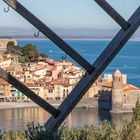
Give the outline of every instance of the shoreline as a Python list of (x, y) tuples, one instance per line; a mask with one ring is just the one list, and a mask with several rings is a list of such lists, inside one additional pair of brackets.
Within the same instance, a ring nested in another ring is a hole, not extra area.
[[(38, 107), (40, 106), (35, 103), (31, 101), (27, 102), (0, 102), (0, 110), (8, 109), (12, 109), (27, 108), (33, 108)], [(78, 109), (82, 108), (93, 109), (98, 109), (98, 99), (96, 98), (92, 99), (83, 99), (77, 104), (75, 108)], [(60, 103), (61, 105), (62, 100), (60, 101), (48, 100), (50, 101), (46, 101), (49, 103), (55, 107), (55, 108), (59, 107)], [(126, 110), (124, 109), (119, 112), (112, 112), (110, 111), (111, 114), (120, 114), (127, 113), (131, 113), (134, 111), (132, 110)]]
[[(75, 40), (79, 41), (77, 40), (82, 41), (80, 40), (87, 41), (110, 41), (113, 39), (111, 38), (63, 38), (63, 40), (66, 40), (75, 41), (73, 40), (77, 41)], [(43, 40), (42, 41), (46, 40), (47, 41), (51, 41), (47, 38), (36, 38), (38, 39), (34, 38), (16, 38), (17, 41), (26, 40), (24, 41), (29, 40), (41, 40), (39, 41)], [(132, 38), (128, 41), (140, 41), (140, 38)], [(2, 39), (1, 37), (0, 39)]]
[(27, 108), (30, 107), (28, 108), (33, 107), (40, 107), (38, 105), (33, 102), (0, 102), (0, 110), (6, 109), (10, 109), (23, 108)]
[[(0, 110), (5, 109), (10, 109), (23, 108), (38, 107), (40, 106), (35, 103), (31, 101), (28, 102), (0, 102)], [(96, 108), (97, 110), (98, 106), (97, 99), (83, 99), (85, 100), (81, 100), (77, 105), (76, 108)], [(60, 101), (48, 100), (50, 101), (46, 101), (55, 107), (57, 108), (60, 104), (61, 104), (62, 100)]]

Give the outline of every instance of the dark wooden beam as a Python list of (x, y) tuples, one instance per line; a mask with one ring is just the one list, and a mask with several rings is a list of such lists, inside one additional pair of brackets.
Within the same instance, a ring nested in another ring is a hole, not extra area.
[(0, 69), (0, 77), (6, 81), (10, 84), (12, 85), (21, 92), (23, 93), (29, 98), (45, 110), (51, 114), (55, 117), (57, 117), (59, 115), (60, 111), (56, 109), (51, 105), (44, 100), (40, 97), (34, 92), (22, 83), (19, 81), (14, 77), (5, 71), (1, 68)]
[(17, 12), (22, 16), (34, 26), (47, 37), (53, 42), (61, 49), (65, 52), (72, 58), (82, 66), (88, 73), (92, 73), (93, 72), (95, 68), (79, 54), (68, 44), (55, 33), (47, 26), (34, 15), (30, 12), (23, 6), (17, 1), (15, 0), (2, 0), (5, 2)]
[(81, 99), (87, 91), (96, 80), (101, 73), (102, 73), (112, 60), (117, 54), (125, 44), (130, 38), (140, 25), (140, 6), (136, 11), (131, 17), (128, 22), (132, 25), (125, 31), (121, 29), (118, 33), (110, 43), (107, 47), (97, 59), (93, 65), (95, 67), (96, 67), (95, 71), (90, 75), (86, 73), (82, 79), (80, 81), (75, 87), (70, 94), (62, 103), (58, 109), (62, 111), (61, 112), (57, 118), (54, 118), (53, 116), (48, 120), (44, 126), (45, 126), (46, 130), (53, 132), (54, 131), (58, 128), (69, 114)]
[[(125, 44), (137, 29), (139, 27), (140, 23), (140, 6), (129, 20), (126, 26), (125, 27), (126, 22), (124, 19), (120, 19), (120, 15), (119, 14), (119, 18), (114, 16), (118, 16), (118, 14), (115, 10), (115, 15), (109, 12), (115, 9), (110, 9), (110, 7), (113, 8), (107, 3), (104, 3), (108, 5), (105, 6), (110, 6), (108, 8), (105, 7), (105, 11), (115, 19), (115, 21), (120, 24), (122, 28), (114, 38), (103, 52), (97, 59), (94, 64), (89, 66), (92, 70), (87, 72), (92, 73), (90, 75), (87, 73), (84, 76), (72, 91), (70, 95), (64, 100), (58, 109), (59, 110), (61, 111), (57, 118), (53, 118), (55, 117), (53, 115), (44, 126), (45, 126), (46, 130), (53, 132), (54, 131), (59, 127), (72, 110), (81, 99), (92, 84), (104, 70)], [(42, 21), (40, 21), (19, 3), (15, 0), (2, 0), (4, 1), (10, 6), (14, 9), (30, 22), (34, 21), (35, 23), (35, 18), (38, 22), (37, 21), (38, 24), (34, 23), (32, 24), (36, 27), (43, 33), (45, 26), (42, 27), (43, 23), (42, 24), (40, 22)], [(45, 35), (50, 37), (52, 41), (56, 43), (57, 45), (56, 40), (60, 43), (57, 44), (60, 45), (61, 44), (56, 36), (55, 37), (53, 36), (55, 34), (48, 34), (46, 33)], [(31, 20), (29, 19), (30, 17), (34, 19), (34, 20)], [(50, 29), (47, 27), (46, 29), (49, 31)], [(64, 51), (67, 53), (69, 53), (69, 51)], [(119, 19), (123, 21), (119, 22)], [(23, 15), (26, 13), (28, 15)], [(41, 28), (40, 25), (40, 23), (41, 24)], [(12, 80), (13, 79), (9, 80), (12, 81)], [(74, 56), (77, 57), (79, 56)], [(21, 11), (20, 9), (21, 7)], [(94, 68), (94, 72), (93, 70)]]
[(130, 24), (126, 22), (126, 20), (113, 8), (112, 7), (112, 6), (107, 3), (106, 0), (95, 0), (98, 4), (98, 5), (104, 9), (108, 14), (109, 15), (124, 29), (122, 30), (127, 30), (130, 26)]

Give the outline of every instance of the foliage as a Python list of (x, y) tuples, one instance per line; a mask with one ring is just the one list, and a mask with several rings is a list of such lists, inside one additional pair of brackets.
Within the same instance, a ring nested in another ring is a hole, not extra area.
[(9, 52), (15, 54), (20, 54), (21, 52), (21, 47), (19, 46), (15, 46), (14, 42), (13, 41), (9, 41), (7, 44), (7, 52)]
[(70, 128), (65, 125), (61, 126), (56, 132), (52, 133), (45, 131), (44, 127), (39, 125), (39, 123), (35, 128), (34, 123), (27, 124), (28, 128), (26, 131), (14, 131), (4, 132), (2, 135), (2, 139), (5, 140), (140, 140), (140, 124), (137, 123), (132, 121), (133, 122), (125, 122), (123, 126), (120, 126), (106, 122), (103, 125), (99, 126), (89, 125), (79, 128)]
[(7, 47), (14, 46), (15, 46), (15, 43), (13, 41), (10, 41), (7, 43)]
[(48, 58), (48, 56), (46, 54), (42, 53), (40, 53), (40, 56), (43, 58)]
[(19, 63), (23, 63), (22, 64), (26, 63), (26, 60), (24, 56), (19, 56), (18, 59)]
[(9, 41), (7, 44), (7, 52), (4, 53), (6, 54), (10, 53), (19, 55), (19, 62), (22, 63), (29, 62), (33, 62), (38, 61), (39, 56), (43, 57), (41, 58), (45, 58), (49, 57), (47, 55), (43, 53), (39, 53), (39, 51), (38, 51), (36, 46), (31, 44), (28, 44), (23, 47), (19, 46), (15, 46), (14, 42), (13, 41)]
[(5, 132), (3, 133), (2, 140), (23, 140), (27, 139), (26, 135), (24, 131), (8, 131), (10, 132)]
[(136, 123), (140, 123), (140, 105), (139, 98), (136, 103), (135, 109), (134, 107), (133, 110), (133, 116), (132, 120), (138, 122)]
[(28, 44), (26, 45), (22, 48), (22, 53), (25, 57), (27, 62), (28, 61), (37, 61), (39, 56), (40, 56), (39, 51), (35, 48), (37, 47), (31, 44)]

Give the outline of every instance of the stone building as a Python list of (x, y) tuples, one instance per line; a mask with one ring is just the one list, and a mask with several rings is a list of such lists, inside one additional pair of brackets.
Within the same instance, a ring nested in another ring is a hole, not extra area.
[(17, 41), (14, 39), (0, 39), (0, 52), (5, 52), (6, 51), (8, 42), (12, 41), (12, 43), (13, 41), (15, 45), (17, 45)]
[(132, 110), (135, 106), (136, 101), (139, 99), (140, 95), (140, 88), (134, 86), (129, 84), (127, 84), (127, 80), (126, 76), (122, 75), (120, 71), (118, 70), (116, 70), (113, 76), (113, 81), (111, 82), (105, 82), (102, 86), (102, 88), (100, 92), (101, 94), (101, 96), (99, 100), (100, 104), (99, 102), (100, 107), (104, 109), (111, 110), (111, 112), (117, 113), (124, 112), (132, 112)]

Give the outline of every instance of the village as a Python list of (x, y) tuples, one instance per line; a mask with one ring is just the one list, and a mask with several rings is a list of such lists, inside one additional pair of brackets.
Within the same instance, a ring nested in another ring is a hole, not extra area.
[[(0, 56), (0, 67), (7, 71), (8, 72), (35, 92), (35, 93), (41, 97), (46, 100), (61, 100), (67, 97), (71, 91), (78, 82), (81, 79), (85, 72), (79, 67), (74, 64), (74, 63), (70, 62), (67, 60), (63, 59), (59, 61), (55, 61), (49, 58), (45, 58), (39, 57), (39, 61), (37, 62), (29, 62), (24, 64), (20, 64), (18, 59), (19, 59), (18, 55), (9, 54), (1, 53)], [(2, 79), (0, 79), (0, 101), (10, 101), (14, 102), (21, 101), (28, 101), (31, 99), (29, 99), (22, 93), (16, 89), (11, 85)], [(0, 40), (0, 51), (2, 52), (6, 51), (6, 47), (9, 40)], [(95, 93), (90, 90), (89, 90), (85, 96), (86, 98), (91, 97), (93, 97)], [(97, 94), (98, 92), (98, 88), (94, 85), (93, 87), (96, 92)], [(17, 44), (16, 40), (10, 40), (12, 41), (16, 44)]]
[[(78, 82), (84, 75), (85, 71), (72, 62), (65, 59), (61, 59), (60, 61), (55, 61), (47, 57), (45, 58), (39, 57), (39, 62), (28, 62), (23, 64), (19, 63), (19, 56), (17, 55), (2, 53), (0, 53), (0, 67), (8, 72), (20, 81), (27, 86), (38, 95), (45, 100), (61, 101), (67, 97)], [(114, 112), (118, 112), (127, 110), (131, 110), (135, 105), (136, 100), (140, 97), (140, 90), (139, 88), (129, 84), (127, 84), (127, 75), (121, 74), (120, 70), (116, 70), (113, 74), (105, 74), (101, 76), (93, 83), (91, 87), (86, 93), (82, 99), (89, 99), (89, 105), (90, 104), (95, 101), (99, 101), (93, 104), (107, 110), (113, 110)], [(1, 78), (0, 81), (0, 102), (28, 102), (31, 100), (22, 93)], [(9, 40), (0, 40), (0, 51), (3, 52), (6, 50), (6, 47)], [(17, 44), (16, 40), (12, 40), (16, 44)], [(91, 99), (97, 99), (95, 100), (90, 100)]]

